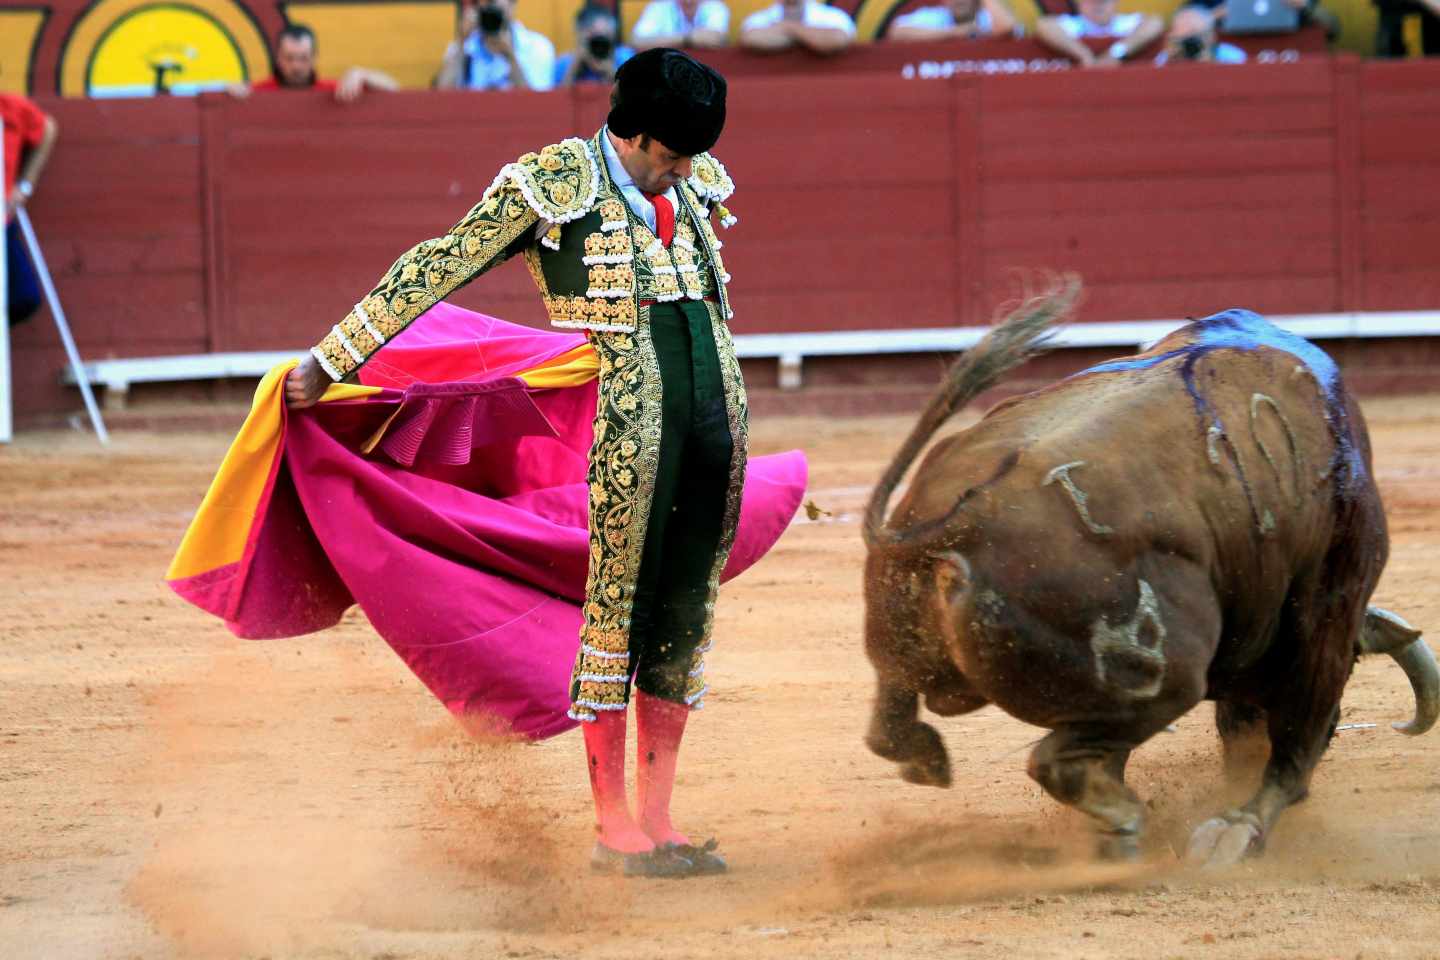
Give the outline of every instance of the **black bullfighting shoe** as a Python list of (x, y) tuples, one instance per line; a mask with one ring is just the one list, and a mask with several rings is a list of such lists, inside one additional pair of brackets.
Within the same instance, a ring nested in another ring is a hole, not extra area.
[(678, 857), (691, 863), (690, 876), (700, 876), (721, 874), (727, 872), (728, 866), (724, 858), (714, 852), (718, 847), (718, 841), (711, 837), (703, 845), (685, 844), (666, 844), (663, 848), (672, 852)]
[(681, 878), (695, 875), (695, 868), (693, 863), (676, 852), (673, 845), (658, 847), (650, 851), (626, 854), (597, 842), (591, 855), (591, 868), (593, 872), (604, 874), (620, 874), (626, 877), (655, 878)]

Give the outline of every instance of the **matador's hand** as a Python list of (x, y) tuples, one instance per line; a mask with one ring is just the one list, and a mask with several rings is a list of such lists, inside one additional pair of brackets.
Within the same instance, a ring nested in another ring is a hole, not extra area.
[(313, 356), (306, 356), (304, 360), (286, 376), (285, 390), (287, 405), (294, 410), (315, 405), (331, 383), (330, 378), (319, 365)]

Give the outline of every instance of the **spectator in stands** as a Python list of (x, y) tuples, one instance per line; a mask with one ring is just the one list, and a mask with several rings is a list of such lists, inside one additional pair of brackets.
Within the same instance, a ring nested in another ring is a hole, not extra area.
[(1155, 57), (1154, 62), (1158, 67), (1170, 62), (1185, 62), (1244, 63), (1248, 57), (1243, 49), (1217, 40), (1214, 15), (1204, 7), (1189, 5), (1179, 9), (1172, 19), (1164, 50)]
[[(1042, 43), (1067, 56), (1083, 67), (1113, 67), (1132, 57), (1161, 36), (1165, 29), (1164, 21), (1156, 16), (1137, 12), (1117, 13), (1117, 0), (1077, 0), (1079, 13), (1041, 17), (1037, 23), (1036, 36)], [(1106, 38), (1114, 40), (1100, 55), (1095, 54), (1084, 40), (1091, 38)]]
[(898, 41), (934, 41), (972, 38), (984, 36), (1002, 36), (1014, 34), (1018, 25), (1017, 17), (1004, 0), (949, 0), (941, 5), (920, 7), (895, 19), (885, 35), (887, 39)]
[(381, 71), (360, 67), (353, 67), (346, 71), (338, 81), (318, 78), (315, 65), (317, 46), (315, 34), (309, 27), (299, 24), (289, 24), (279, 32), (273, 54), (274, 66), (272, 76), (258, 81), (251, 85), (237, 84), (227, 88), (232, 95), (243, 98), (253, 92), (285, 90), (316, 90), (333, 92), (339, 102), (354, 102), (367, 90), (395, 91), (399, 85), (394, 79)]
[(58, 125), (33, 102), (21, 95), (0, 93), (0, 119), (3, 123), (3, 152), (5, 199), (4, 210), (8, 292), (8, 321), (13, 325), (29, 319), (41, 304), (41, 292), (35, 268), (28, 255), (18, 223), (13, 220), (15, 211), (25, 206), (34, 193), (58, 134)]
[(553, 87), (555, 76), (555, 52), (552, 42), (544, 35), (526, 28), (514, 15), (515, 0), (487, 0), (482, 6), (464, 6), (458, 38), (447, 48), (435, 86), (443, 89), (506, 90), (511, 89), (548, 90)]
[(711, 49), (726, 46), (731, 13), (724, 0), (652, 0), (644, 9), (631, 32), (631, 40), (637, 50), (659, 47)]
[[(1317, 0), (1280, 0), (1297, 11), (1297, 30), (1313, 25), (1317, 25), (1325, 29), (1327, 40), (1333, 42), (1339, 34), (1340, 26), (1338, 18), (1332, 13), (1319, 5)], [(1227, 4), (1227, 0), (1188, 0), (1186, 5), (1200, 7), (1210, 11), (1219, 29), (1223, 30)], [(1436, 0), (1439, 7), (1440, 0)]]
[(814, 0), (781, 0), (750, 15), (741, 24), (740, 45), (747, 50), (764, 53), (780, 52), (797, 48), (824, 55), (841, 53), (852, 45), (856, 36), (856, 26), (850, 16), (839, 8)]
[(574, 22), (576, 45), (574, 50), (559, 57), (555, 65), (555, 86), (564, 88), (579, 83), (614, 83), (616, 69), (634, 55), (634, 49), (618, 42), (618, 21), (610, 8), (588, 3), (579, 10)]
[(1440, 55), (1440, 0), (1375, 0), (1378, 16), (1376, 40), (1376, 56), (1384, 58), (1404, 58), (1407, 53), (1403, 35), (1406, 16), (1419, 15), (1421, 25), (1420, 34), (1422, 54), (1427, 57)]

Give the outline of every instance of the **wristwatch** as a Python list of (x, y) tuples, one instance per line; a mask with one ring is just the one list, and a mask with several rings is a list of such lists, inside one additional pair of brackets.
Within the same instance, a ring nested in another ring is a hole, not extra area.
[(26, 180), (20, 180), (16, 182), (14, 189), (17, 194), (27, 200), (33, 196), (34, 191), (34, 187), (32, 183)]
[(1107, 49), (1107, 55), (1112, 59), (1118, 61), (1124, 60), (1130, 50), (1123, 41), (1116, 41)]

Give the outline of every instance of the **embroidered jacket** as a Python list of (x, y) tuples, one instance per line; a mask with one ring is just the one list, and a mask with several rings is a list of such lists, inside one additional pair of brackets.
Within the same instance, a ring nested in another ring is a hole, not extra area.
[(338, 381), (357, 369), (386, 342), (440, 300), (494, 266), (521, 253), (541, 292), (552, 326), (612, 332), (634, 332), (642, 301), (718, 298), (723, 318), (732, 316), (724, 286), (728, 281), (709, 214), (715, 210), (726, 227), (735, 221), (721, 204), (735, 189), (722, 164), (707, 153), (694, 156), (691, 177), (677, 186), (676, 237), (666, 249), (633, 213), (609, 177), (599, 143), (603, 129), (588, 142), (572, 137), (506, 165), (475, 207), (444, 236), (417, 244), (397, 260), (377, 286), (310, 351), (329, 376)]

